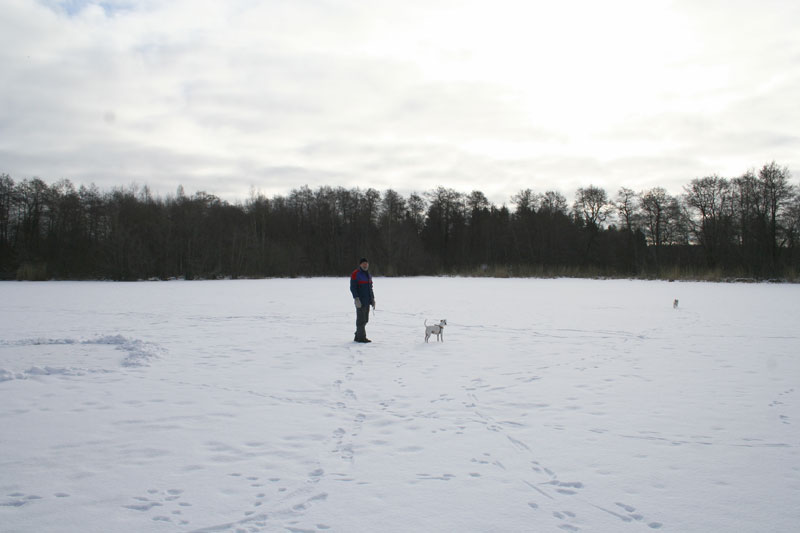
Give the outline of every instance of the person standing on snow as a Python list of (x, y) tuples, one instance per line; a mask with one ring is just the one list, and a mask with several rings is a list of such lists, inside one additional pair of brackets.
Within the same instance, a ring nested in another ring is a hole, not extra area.
[(352, 273), (350, 279), (350, 291), (353, 297), (357, 315), (355, 337), (354, 342), (368, 343), (372, 341), (366, 337), (365, 327), (369, 320), (369, 309), (370, 305), (375, 309), (375, 300), (373, 291), (372, 276), (368, 271), (369, 263), (365, 257), (359, 260), (359, 265)]

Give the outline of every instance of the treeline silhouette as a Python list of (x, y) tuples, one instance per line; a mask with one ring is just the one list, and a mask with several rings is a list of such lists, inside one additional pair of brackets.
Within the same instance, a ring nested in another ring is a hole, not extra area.
[(147, 187), (134, 186), (103, 191), (62, 180), (49, 185), (37, 177), (16, 182), (7, 174), (0, 175), (0, 275), (5, 279), (115, 279), (326, 276), (347, 274), (360, 256), (367, 256), (378, 275), (592, 276), (709, 279), (740, 278), (797, 280), (800, 269), (797, 234), (800, 229), (800, 196), (786, 169), (773, 162), (731, 180), (716, 175), (692, 180), (677, 197), (659, 187), (637, 192), (623, 187), (612, 197), (601, 187), (590, 186), (578, 189), (571, 205), (560, 192), (521, 190), (510, 198), (511, 207), (492, 205), (481, 191), (465, 193), (442, 187), (405, 197), (393, 190), (299, 187), (285, 196), (268, 197), (253, 192), (248, 200), (232, 204), (204, 191), (188, 196), (181, 186), (173, 197), (155, 198)]

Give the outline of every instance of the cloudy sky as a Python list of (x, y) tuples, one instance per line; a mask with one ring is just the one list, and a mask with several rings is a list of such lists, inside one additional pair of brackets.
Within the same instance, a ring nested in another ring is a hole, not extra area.
[(558, 190), (571, 199), (579, 186), (600, 185), (613, 195), (621, 185), (638, 191), (661, 185), (675, 195), (692, 179), (715, 173), (730, 178), (774, 160), (789, 169), (796, 184), (800, 171), (800, 2), (767, 0), (604, 0), (391, 0), (2, 0), (0, 7), (0, 170), (18, 181), (35, 176), (51, 183), (62, 178), (104, 189), (138, 183), (161, 195), (173, 194), (180, 183), (189, 194), (203, 190), (231, 201), (247, 199), (252, 189), (271, 196), (308, 184), (424, 192), (443, 185), (467, 193), (478, 189), (499, 205), (520, 189)]

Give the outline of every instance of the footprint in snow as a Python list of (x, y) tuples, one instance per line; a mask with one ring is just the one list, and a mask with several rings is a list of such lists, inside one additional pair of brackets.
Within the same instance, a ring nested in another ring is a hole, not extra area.
[(40, 496), (36, 495), (28, 495), (24, 493), (19, 492), (15, 492), (7, 495), (9, 499), (4, 501), (0, 501), (0, 507), (21, 507), (26, 505), (34, 501), (44, 499)]
[[(618, 518), (624, 522), (631, 522), (635, 521), (640, 522), (645, 522), (645, 517), (641, 514), (636, 512), (636, 508), (628, 504), (621, 502), (615, 502), (615, 505), (621, 509), (625, 514), (612, 510), (607, 509), (593, 504), (593, 506), (609, 514)], [(659, 522), (653, 521), (647, 523), (647, 526), (652, 529), (660, 529), (664, 525)]]
[[(182, 502), (178, 502), (184, 491), (180, 489), (170, 489), (163, 491), (156, 489), (149, 489), (147, 492), (148, 496), (138, 496), (131, 498), (136, 502), (122, 506), (123, 508), (139, 512), (147, 512), (156, 509), (167, 511), (169, 510), (170, 514), (177, 517), (183, 514), (182, 509), (173, 508), (170, 510), (171, 505), (176, 505), (181, 508), (190, 507), (191, 503)], [(154, 521), (173, 522), (172, 518), (163, 514), (159, 514), (150, 519)], [(186, 525), (190, 522), (186, 520), (179, 520), (178, 523), (182, 525)]]

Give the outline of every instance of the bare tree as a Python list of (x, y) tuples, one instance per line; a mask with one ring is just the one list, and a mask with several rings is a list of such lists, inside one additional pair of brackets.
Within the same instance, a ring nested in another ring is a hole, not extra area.
[(589, 228), (594, 231), (598, 231), (607, 219), (610, 212), (610, 206), (608, 200), (606, 191), (602, 188), (591, 185), (589, 187), (577, 189), (576, 199), (573, 205), (573, 210), (578, 218)]
[(567, 200), (561, 192), (551, 190), (546, 192), (538, 197), (538, 209), (543, 213), (552, 215), (560, 213), (566, 215), (568, 208)]
[(521, 214), (534, 211), (536, 206), (536, 197), (532, 190), (528, 188), (520, 191), (511, 197), (511, 202), (515, 207), (515, 211), (517, 214)]
[(797, 192), (787, 207), (785, 214), (785, 228), (787, 239), (787, 244), (789, 251), (793, 254), (797, 253), (800, 246), (800, 192)]
[(395, 190), (389, 189), (384, 192), (382, 201), (379, 220), (380, 236), (383, 246), (383, 260), (389, 269), (396, 270), (397, 252), (402, 253), (405, 246), (401, 246), (399, 241), (401, 236), (402, 226), (405, 220), (406, 206), (405, 200)]
[(684, 202), (678, 197), (668, 196), (668, 202), (666, 212), (666, 223), (664, 227), (664, 236), (663, 243), (669, 245), (677, 245), (682, 246), (689, 245), (691, 240), (690, 229), (690, 215)]
[(426, 225), (423, 238), (429, 250), (438, 255), (441, 263), (452, 267), (457, 258), (455, 252), (460, 249), (458, 241), (460, 234), (461, 226), (466, 219), (464, 197), (463, 193), (442, 187), (426, 193), (429, 201), (426, 219)]
[[(4, 259), (8, 257), (11, 245), (10, 238), (12, 203), (15, 188), (14, 181), (8, 174), (0, 174), (0, 250)], [(5, 266), (0, 264), (0, 270)]]
[(613, 204), (619, 218), (623, 223), (625, 228), (629, 233), (633, 233), (635, 223), (638, 213), (638, 204), (639, 202), (637, 194), (632, 190), (624, 187), (621, 187), (618, 192), (615, 200)]
[(670, 202), (670, 198), (665, 189), (657, 187), (640, 193), (640, 207), (644, 216), (645, 232), (648, 242), (658, 250), (664, 243), (665, 232), (667, 221), (667, 210)]
[(421, 232), (424, 226), (425, 220), (425, 213), (427, 209), (427, 202), (423, 197), (416, 193), (411, 193), (408, 200), (408, 215), (412, 221), (417, 234)]
[(465, 199), (466, 207), (468, 212), (472, 213), (484, 211), (489, 211), (490, 203), (482, 191), (472, 191)]
[(765, 210), (766, 219), (769, 235), (769, 243), (774, 267), (778, 259), (778, 254), (781, 244), (779, 240), (781, 230), (779, 223), (781, 212), (793, 195), (793, 189), (788, 180), (790, 175), (787, 167), (780, 168), (774, 161), (763, 166), (759, 173), (759, 184)]
[(708, 265), (714, 267), (720, 262), (722, 249), (727, 245), (730, 238), (731, 221), (732, 191), (730, 182), (716, 175), (692, 180), (689, 186), (684, 187), (687, 206), (695, 210), (699, 215), (699, 223), (693, 223), (693, 232), (698, 242), (704, 248)]

